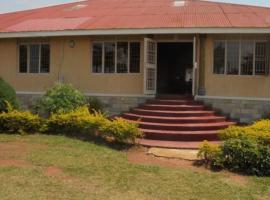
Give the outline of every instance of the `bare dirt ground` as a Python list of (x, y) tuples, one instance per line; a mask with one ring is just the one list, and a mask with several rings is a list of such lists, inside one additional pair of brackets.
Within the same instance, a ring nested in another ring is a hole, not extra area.
[[(180, 159), (157, 157), (151, 154), (147, 154), (148, 150), (149, 149), (141, 147), (137, 147), (129, 150), (127, 154), (128, 154), (128, 160), (133, 163), (137, 164), (150, 165), (166, 167), (175, 168), (183, 168), (191, 170), (202, 173), (215, 173), (213, 172), (203, 166), (198, 166), (193, 164), (195, 163), (192, 161)], [(233, 180), (235, 183), (244, 185), (247, 184), (248, 180), (246, 176), (240, 175), (226, 171), (221, 172), (231, 180)]]

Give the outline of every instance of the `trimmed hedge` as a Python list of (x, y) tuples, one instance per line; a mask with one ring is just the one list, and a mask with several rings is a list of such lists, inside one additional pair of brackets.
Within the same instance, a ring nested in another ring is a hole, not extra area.
[(257, 140), (259, 139), (265, 143), (270, 144), (270, 120), (260, 120), (249, 126), (239, 127), (241, 126), (232, 126), (224, 130), (220, 131), (219, 136), (220, 138), (224, 140), (246, 136), (246, 137), (251, 138)]
[(74, 134), (79, 133), (93, 134), (101, 126), (108, 121), (109, 121), (103, 114), (96, 112), (92, 114), (90, 114), (90, 113), (87, 106), (83, 106), (85, 107), (80, 107), (72, 111), (65, 113), (66, 112), (52, 114), (48, 120), (47, 121), (47, 132), (52, 133), (60, 134), (63, 133), (70, 133)]
[(25, 111), (9, 110), (11, 111), (0, 113), (0, 130), (1, 132), (18, 133), (31, 133), (42, 132), (44, 128), (44, 120), (42, 119), (37, 115), (32, 114), (31, 112)]
[(66, 113), (60, 113), (52, 114), (50, 118), (47, 121), (47, 132), (50, 133), (62, 134), (60, 133), (77, 134), (75, 133), (97, 135), (104, 138), (109, 138), (107, 137), (113, 138), (114, 141), (121, 142), (134, 142), (136, 137), (143, 136), (139, 129), (137, 124), (131, 123), (121, 118), (117, 118), (113, 120), (109, 120), (103, 113), (99, 112), (90, 113), (88, 107), (84, 106), (76, 109), (73, 111)]

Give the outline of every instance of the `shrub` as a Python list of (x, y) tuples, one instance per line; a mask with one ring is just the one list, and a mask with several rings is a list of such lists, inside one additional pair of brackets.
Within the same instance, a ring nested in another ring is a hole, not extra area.
[(99, 129), (99, 127), (108, 120), (105, 116), (100, 113), (96, 112), (94, 114), (90, 114), (87, 106), (83, 106), (85, 107), (80, 107), (74, 110), (69, 112), (55, 113), (51, 115), (47, 122), (47, 131), (50, 133), (70, 133), (74, 134), (79, 133), (90, 134), (94, 134), (95, 130)]
[(139, 129), (137, 124), (133, 124), (121, 118), (117, 118), (111, 121), (112, 120), (107, 119), (103, 113), (99, 112), (90, 113), (87, 106), (83, 106), (67, 113), (68, 112), (56, 113), (52, 114), (47, 121), (47, 133), (55, 133), (59, 134), (63, 133), (74, 134), (90, 134), (97, 135), (104, 138), (108, 138), (109, 137), (113, 139), (118, 142), (124, 142), (129, 141), (134, 142), (135, 138), (143, 135)]
[(6, 102), (6, 101), (10, 103), (12, 107), (17, 108), (19, 107), (19, 104), (17, 99), (16, 94), (13, 88), (6, 82), (1, 78), (0, 79), (0, 112), (7, 111)]
[(31, 112), (25, 111), (9, 110), (11, 111), (7, 112), (0, 113), (0, 130), (1, 132), (18, 133), (34, 133), (42, 131), (43, 127), (43, 120), (37, 115), (33, 115)]
[(249, 174), (262, 175), (270, 175), (270, 149), (269, 145), (265, 145), (257, 140), (245, 137), (234, 139), (226, 140), (222, 149), (224, 160), (224, 166), (229, 169), (233, 171), (242, 172)]
[(90, 114), (91, 113), (95, 113), (96, 111), (99, 112), (104, 112), (104, 106), (103, 104), (98, 98), (94, 97), (88, 97), (87, 100), (89, 107)]
[(38, 105), (38, 109), (41, 113), (52, 114), (50, 113), (64, 112), (68, 112), (86, 104), (86, 99), (82, 93), (69, 84), (65, 84), (57, 83), (52, 88), (48, 89), (44, 96), (39, 100)]
[(216, 144), (211, 144), (207, 141), (204, 141), (201, 146), (200, 145), (199, 151), (197, 156), (204, 161), (204, 163), (206, 166), (210, 166), (212, 168), (222, 168), (223, 165), (222, 162), (221, 152), (222, 153), (220, 146)]
[(238, 138), (244, 136), (252, 139), (265, 141), (263, 142), (266, 143), (270, 144), (270, 120), (261, 120), (249, 126), (240, 127), (238, 126), (232, 126), (224, 130), (220, 131), (219, 135), (221, 139), (225, 140), (233, 138)]
[(263, 143), (259, 140), (257, 140), (243, 136), (242, 137), (227, 139), (221, 147), (212, 146), (205, 142), (200, 149), (198, 156), (203, 159), (208, 167), (209, 165), (213, 168), (224, 168), (228, 169), (232, 171), (261, 176), (265, 175), (270, 176), (270, 146)]
[(137, 137), (142, 137), (143, 135), (141, 131), (139, 130), (138, 126), (139, 125), (135, 123), (131, 123), (126, 120), (125, 120), (122, 118), (117, 118), (111, 121), (108, 121), (101, 126), (100, 130), (104, 135), (108, 137), (112, 137), (118, 142), (123, 142), (127, 141), (134, 142)]

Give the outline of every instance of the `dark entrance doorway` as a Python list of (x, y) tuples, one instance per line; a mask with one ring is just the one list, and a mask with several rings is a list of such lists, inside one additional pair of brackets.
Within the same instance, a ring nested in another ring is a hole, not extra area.
[(158, 43), (158, 51), (157, 55), (158, 59), (157, 64), (157, 94), (192, 94), (192, 80), (193, 58), (193, 43), (189, 42), (180, 42), (178, 43)]

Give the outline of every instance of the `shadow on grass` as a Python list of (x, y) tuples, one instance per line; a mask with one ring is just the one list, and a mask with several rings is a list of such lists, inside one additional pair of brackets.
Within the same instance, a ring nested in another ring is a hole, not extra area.
[(126, 143), (114, 141), (111, 141), (102, 137), (89, 134), (78, 133), (74, 134), (74, 133), (61, 134), (57, 134), (41, 133), (44, 135), (53, 135), (64, 136), (73, 139), (75, 139), (86, 142), (90, 142), (96, 144), (100, 146), (108, 147), (115, 150), (121, 151), (125, 151), (135, 146), (135, 144), (130, 143)]

